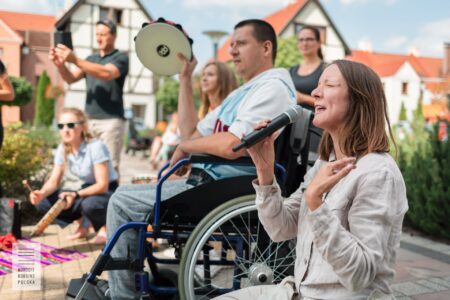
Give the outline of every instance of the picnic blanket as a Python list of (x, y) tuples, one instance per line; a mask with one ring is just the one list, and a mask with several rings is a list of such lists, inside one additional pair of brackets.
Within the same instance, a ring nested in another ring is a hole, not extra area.
[[(86, 255), (80, 252), (75, 250), (59, 249), (55, 247), (47, 245), (28, 239), (20, 239), (16, 242), (22, 245), (21, 246), (28, 249), (32, 249), (35, 253), (35, 261), (37, 261), (44, 267), (49, 265), (58, 264), (87, 257)], [(13, 252), (11, 248), (3, 248), (0, 252), (0, 276), (8, 274), (13, 272), (13, 259), (17, 254)], [(40, 251), (35, 250), (32, 244), (36, 244), (40, 245)]]

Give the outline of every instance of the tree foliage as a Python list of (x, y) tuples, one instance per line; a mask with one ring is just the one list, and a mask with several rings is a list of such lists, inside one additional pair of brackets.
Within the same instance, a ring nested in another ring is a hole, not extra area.
[(277, 58), (275, 64), (276, 67), (287, 68), (300, 63), (302, 61), (302, 57), (298, 50), (297, 45), (297, 40), (295, 36), (294, 37), (284, 38), (279, 38), (277, 42), (278, 43), (277, 52)]
[(23, 187), (22, 180), (27, 179), (33, 187), (42, 186), (44, 178), (47, 174), (45, 171), (47, 167), (51, 165), (52, 149), (55, 145), (57, 140), (56, 135), (48, 129), (44, 128), (30, 128), (18, 123), (10, 125), (5, 128), (5, 137), (2, 149), (0, 152), (0, 181), (4, 196), (25, 199), (29, 192)]
[(401, 104), (399, 116), (399, 121), (407, 121), (407, 113), (405, 105), (403, 101), (402, 100)]
[(166, 114), (174, 113), (177, 109), (178, 98), (179, 88), (179, 82), (170, 77), (166, 77), (163, 84), (159, 89), (156, 95), (157, 102), (163, 106), (164, 112)]
[(34, 123), (35, 126), (45, 126), (47, 127), (51, 125), (54, 117), (54, 109), (55, 103), (54, 99), (47, 97), (46, 91), (51, 88), (51, 81), (45, 69), (41, 75), (40, 75), (37, 87), (36, 94), (35, 114)]
[(1, 102), (1, 105), (16, 106), (20, 106), (28, 104), (32, 99), (32, 97), (33, 89), (31, 84), (26, 78), (22, 77), (16, 77), (10, 76), (9, 78), (14, 89), (15, 95), (15, 97), (13, 101), (7, 101)]
[[(409, 210), (406, 215), (405, 219), (405, 223), (410, 226), (431, 235), (438, 237), (450, 238), (450, 199), (450, 151), (450, 140), (442, 141), (438, 140), (438, 130), (437, 126), (428, 129), (423, 119), (415, 118), (412, 125), (412, 133), (399, 144), (399, 149), (398, 162), (405, 181), (409, 206)], [(415, 116), (420, 115), (420, 112), (415, 112)]]

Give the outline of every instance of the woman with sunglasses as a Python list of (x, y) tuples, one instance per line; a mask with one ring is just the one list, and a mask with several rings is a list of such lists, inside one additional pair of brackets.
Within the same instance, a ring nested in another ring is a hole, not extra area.
[[(64, 108), (61, 114), (58, 125), (59, 132), (62, 142), (56, 150), (53, 169), (49, 179), (45, 183), (40, 190), (36, 190), (30, 193), (30, 202), (42, 212), (47, 212), (59, 198), (65, 198), (67, 202), (65, 209), (56, 219), (57, 224), (65, 226), (82, 217), (90, 221), (97, 233), (94, 243), (103, 244), (106, 240), (106, 214), (109, 198), (118, 186), (117, 180), (118, 176), (112, 165), (109, 153), (105, 144), (98, 140), (92, 140), (88, 130), (87, 118), (81, 110), (74, 108)], [(70, 191), (60, 190), (61, 180), (66, 170), (83, 182), (80, 191)], [(80, 225), (75, 234), (68, 238), (72, 239), (85, 237), (88, 232), (88, 227)]]
[[(297, 46), (299, 51), (303, 58), (303, 63), (292, 66), (289, 71), (297, 92), (297, 103), (303, 107), (313, 112), (314, 112), (314, 98), (311, 94), (313, 90), (317, 87), (319, 78), (326, 66), (323, 60), (323, 55), (321, 49), (320, 32), (318, 28), (311, 26), (304, 26), (299, 30), (297, 37)], [(318, 134), (312, 134), (310, 140), (310, 150), (316, 153), (319, 145), (322, 130), (312, 125), (312, 130)], [(315, 156), (311, 158), (315, 161)]]

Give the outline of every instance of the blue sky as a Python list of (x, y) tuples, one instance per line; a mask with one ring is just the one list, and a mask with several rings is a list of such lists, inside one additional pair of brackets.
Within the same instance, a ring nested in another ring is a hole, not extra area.
[[(320, 0), (325, 9), (348, 44), (352, 49), (363, 48), (382, 52), (406, 54), (412, 51), (424, 56), (443, 57), (443, 42), (450, 42), (450, 1), (446, 0)], [(285, 6), (291, 0), (142, 0), (144, 4), (154, 18), (162, 17), (181, 24), (194, 40), (194, 52), (198, 58), (199, 65), (203, 65), (212, 55), (213, 51), (211, 40), (201, 33), (206, 30), (219, 30), (231, 32), (234, 24), (245, 18), (262, 18)], [(64, 7), (64, 0), (0, 0), (0, 10), (6, 10), (37, 13), (54, 14)]]

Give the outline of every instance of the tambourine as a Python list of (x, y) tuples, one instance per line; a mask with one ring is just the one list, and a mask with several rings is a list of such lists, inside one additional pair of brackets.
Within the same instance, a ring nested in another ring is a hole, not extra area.
[(183, 29), (181, 25), (160, 18), (156, 21), (151, 23), (144, 23), (142, 27), (135, 38), (135, 47), (138, 58), (144, 66), (157, 75), (171, 76), (180, 72), (182, 67), (182, 63), (177, 56), (177, 53), (181, 53), (188, 59), (192, 59), (192, 45), (193, 41)]

